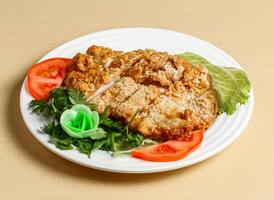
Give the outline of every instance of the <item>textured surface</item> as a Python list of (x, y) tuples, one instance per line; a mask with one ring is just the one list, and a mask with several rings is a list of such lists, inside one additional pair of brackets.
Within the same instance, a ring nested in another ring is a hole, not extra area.
[[(1, 34), (0, 53), (2, 62), (0, 80), (2, 95), (0, 102), (1, 110), (5, 113), (0, 116), (1, 129), (0, 152), (1, 157), (0, 164), (0, 199), (7, 199), (97, 199), (128, 199), (129, 195), (133, 199), (165, 199), (169, 198), (178, 199), (236, 199), (247, 200), (273, 199), (274, 172), (273, 127), (274, 110), (273, 103), (274, 99), (273, 86), (273, 62), (270, 58), (274, 53), (274, 30), (273, 26), (274, 14), (273, 1), (191, 1), (187, 2), (179, 1), (140, 1), (136, 2), (120, 1), (114, 4), (109, 1), (85, 1), (81, 3), (72, 1), (49, 1), (45, 2), (27, 1), (1, 1), (0, 3), (0, 16)], [(255, 93), (255, 105), (252, 119), (240, 138), (227, 149), (213, 158), (194, 166), (183, 169), (160, 174), (138, 175), (124, 175), (101, 172), (76, 165), (57, 156), (47, 150), (30, 135), (21, 119), (18, 100), (21, 83), (29, 66), (47, 52), (59, 44), (81, 35), (100, 30), (126, 26), (142, 26), (166, 28), (184, 32), (201, 38), (213, 43), (226, 51), (239, 61), (245, 69), (251, 80)]]
[[(109, 48), (93, 45), (87, 50), (87, 54), (78, 53), (73, 59), (73, 64), (68, 71), (63, 83), (67, 87), (71, 87), (82, 91), (85, 95), (87, 100), (98, 105), (97, 112), (102, 113), (108, 105), (109, 107), (109, 117), (118, 120), (123, 123), (128, 123), (136, 111), (140, 110), (136, 117), (132, 122), (131, 130), (138, 132), (146, 136), (164, 140), (182, 138), (190, 134), (191, 131), (198, 130), (206, 130), (213, 122), (216, 116), (218, 110), (214, 92), (212, 88), (211, 77), (207, 69), (202, 65), (195, 65), (191, 66), (191, 63), (178, 56), (146, 48), (152, 48), (156, 45), (162, 48), (171, 48), (175, 42), (173, 40), (177, 33), (169, 35), (157, 30), (152, 29), (150, 35), (148, 30), (143, 32), (138, 29), (129, 29), (122, 31), (116, 31), (105, 33), (101, 40), (105, 42), (103, 38), (112, 37), (111, 45), (114, 44), (122, 49), (125, 46), (119, 44), (128, 42), (128, 47), (133, 46), (133, 42), (125, 39), (128, 35), (134, 40), (134, 45), (145, 46), (146, 49), (142, 49), (126, 52), (118, 52)], [(89, 43), (97, 43), (96, 37), (90, 35), (83, 41), (76, 42), (70, 49), (78, 48), (78, 46), (85, 45)], [(178, 37), (177, 45), (187, 49), (187, 48), (196, 46), (198, 50), (203, 49), (194, 42), (190, 45), (186, 46), (183, 41), (187, 41), (186, 37)], [(149, 38), (155, 35), (163, 40), (169, 39), (169, 42), (163, 42), (159, 44), (158, 40)], [(61, 53), (66, 56), (60, 49), (54, 53), (57, 57)], [(114, 83), (111, 87), (106, 87), (112, 83)]]

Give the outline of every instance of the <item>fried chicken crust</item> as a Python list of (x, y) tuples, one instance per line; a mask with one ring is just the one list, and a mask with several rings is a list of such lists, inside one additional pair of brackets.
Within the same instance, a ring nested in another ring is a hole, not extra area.
[(63, 83), (64, 86), (75, 88), (83, 92), (89, 101), (97, 104), (97, 112), (102, 113), (106, 107), (109, 106), (109, 117), (114, 119), (119, 120), (123, 123), (128, 123), (131, 118), (138, 109), (140, 111), (131, 124), (131, 129), (146, 136), (163, 140), (174, 139), (188, 137), (191, 131), (199, 129), (205, 130), (213, 123), (218, 109), (216, 99), (212, 87), (211, 78), (206, 68), (201, 65), (193, 66), (187, 61), (176, 55), (170, 55), (165, 52), (160, 52), (151, 49), (137, 50), (129, 52), (115, 51), (110, 48), (92, 45), (85, 54), (79, 53), (73, 58), (74, 63), (67, 74)]

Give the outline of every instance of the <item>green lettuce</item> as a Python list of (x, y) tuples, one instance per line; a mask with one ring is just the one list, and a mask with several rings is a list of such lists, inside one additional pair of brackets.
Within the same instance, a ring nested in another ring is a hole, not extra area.
[(238, 104), (246, 104), (248, 100), (251, 87), (250, 81), (248, 79), (246, 74), (243, 70), (230, 67), (219, 67), (213, 64), (212, 64), (202, 57), (194, 53), (190, 52), (186, 52), (180, 55), (180, 56), (189, 61), (193, 65), (201, 64), (205, 66), (208, 70), (212, 78), (212, 82), (216, 97), (218, 102), (219, 114), (224, 113), (224, 112), (230, 115), (236, 111)]

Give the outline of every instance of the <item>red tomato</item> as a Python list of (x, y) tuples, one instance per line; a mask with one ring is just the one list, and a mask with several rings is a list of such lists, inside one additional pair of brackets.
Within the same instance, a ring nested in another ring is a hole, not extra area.
[(72, 59), (66, 58), (52, 58), (33, 65), (29, 71), (27, 75), (27, 82), (29, 91), (32, 96), (37, 100), (46, 100), (48, 97), (49, 93), (52, 89), (60, 87), (61, 84), (65, 76), (66, 72), (68, 68), (72, 63)]
[(190, 140), (188, 141), (171, 140), (163, 143), (145, 147), (143, 147), (132, 152), (132, 156), (136, 158), (138, 158), (149, 161), (160, 162), (164, 162), (175, 161), (181, 159), (185, 157), (198, 148), (201, 143), (203, 138), (203, 134), (201, 130), (196, 131), (192, 132), (192, 136)]

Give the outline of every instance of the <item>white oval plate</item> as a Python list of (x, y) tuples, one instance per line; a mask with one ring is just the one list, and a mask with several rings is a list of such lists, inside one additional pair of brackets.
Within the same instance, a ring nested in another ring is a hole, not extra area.
[[(232, 116), (228, 116), (225, 114), (220, 115), (209, 129), (205, 132), (202, 144), (197, 150), (187, 157), (181, 160), (173, 162), (150, 162), (137, 159), (127, 156), (113, 157), (106, 152), (98, 150), (94, 152), (90, 159), (85, 155), (80, 153), (76, 150), (63, 151), (56, 148), (50, 141), (48, 135), (42, 134), (38, 131), (42, 125), (44, 119), (32, 113), (28, 108), (29, 103), (32, 99), (26, 86), (25, 80), (21, 89), (20, 102), (21, 112), (25, 123), (34, 137), (50, 150), (55, 153), (64, 158), (84, 166), (101, 170), (124, 173), (151, 173), (171, 170), (188, 166), (204, 160), (214, 155), (222, 150), (234, 141), (241, 133), (247, 124), (252, 114), (254, 98), (253, 91), (251, 91), (249, 101), (246, 105), (240, 106)], [(110, 47), (116, 50), (132, 51), (130, 50), (150, 48), (161, 51), (166, 51), (172, 54), (179, 54), (185, 51), (189, 51), (197, 53), (204, 57), (214, 64), (222, 66), (232, 66), (240, 68), (239, 64), (227, 54), (218, 48), (206, 42), (194, 37), (184, 34), (172, 31), (166, 30), (147, 28), (122, 28), (93, 33), (73, 40), (62, 45), (56, 48), (40, 59), (39, 61), (54, 57), (65, 57), (72, 58), (78, 52), (85, 52), (87, 48), (94, 44)]]

